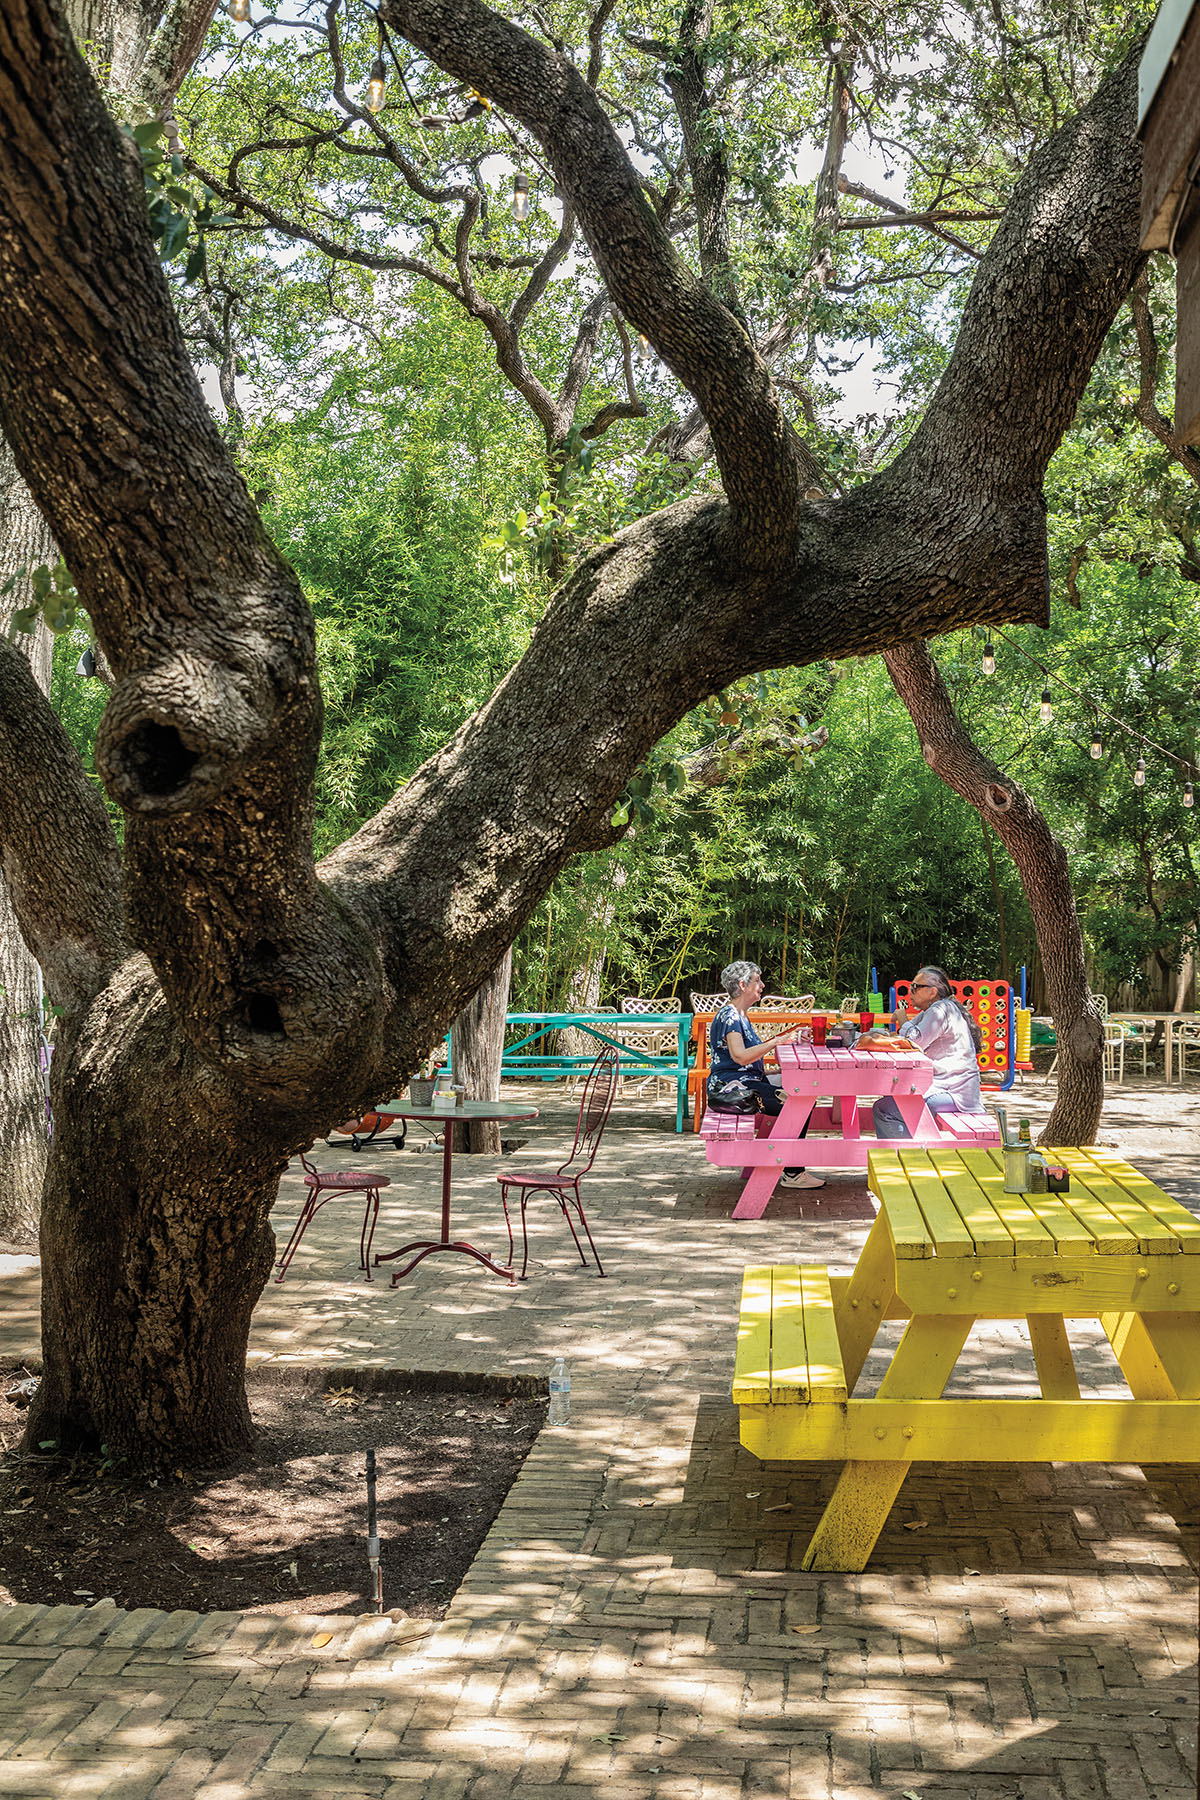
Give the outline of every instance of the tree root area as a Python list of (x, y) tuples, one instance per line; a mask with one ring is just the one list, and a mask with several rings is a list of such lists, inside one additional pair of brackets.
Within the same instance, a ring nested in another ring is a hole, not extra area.
[[(365, 1450), (377, 1451), (377, 1496), (384, 1608), (439, 1619), (465, 1574), (546, 1418), (545, 1399), (443, 1389), (319, 1390), (296, 1379), (251, 1377), (247, 1383), (258, 1439), (253, 1454), (216, 1469), (150, 1482), (128, 1479), (104, 1457), (28, 1457), (18, 1451), (25, 1414), (0, 1397), (0, 1602), (88, 1603), (109, 1597), (124, 1609), (238, 1610), (277, 1615), (305, 1612), (361, 1614), (375, 1599), (367, 1558)], [(2, 1389), (27, 1372), (9, 1365)]]

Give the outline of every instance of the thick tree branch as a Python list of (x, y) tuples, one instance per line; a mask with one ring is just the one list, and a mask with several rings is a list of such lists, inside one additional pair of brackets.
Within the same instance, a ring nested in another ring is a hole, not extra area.
[(78, 755), (33, 677), (28, 662), (7, 638), (0, 636), (0, 865), (25, 942), (42, 968), (51, 1000), (72, 1010), (88, 1001), (127, 951), (121, 904), (121, 867), (118, 847), (100, 793), (85, 774)]
[(950, 222), (975, 222), (1000, 219), (1001, 214), (995, 211), (977, 212), (953, 211), (943, 212), (929, 210), (916, 212), (906, 211), (878, 216), (858, 215), (842, 215), (837, 222), (836, 229), (841, 232), (889, 228), (934, 225)]
[(1015, 862), (1030, 904), (1057, 1029), (1062, 1067), (1058, 1097), (1040, 1141), (1052, 1146), (1093, 1143), (1103, 1101), (1102, 1024), (1089, 994), (1082, 938), (1069, 875), (1067, 853), (1024, 788), (977, 749), (962, 726), (940, 673), (924, 642), (895, 646), (884, 654), (888, 671), (916, 727), (923, 754), (930, 768), (994, 828)]
[(174, 99), (184, 78), (197, 58), (216, 12), (219, 0), (168, 0), (150, 43), (136, 81), (136, 97), (156, 113), (161, 113)]
[[(830, 110), (822, 163), (815, 190), (813, 227), (810, 236), (807, 271), (786, 317), (778, 319), (758, 342), (758, 352), (768, 369), (774, 369), (791, 345), (798, 331), (804, 329), (808, 338), (806, 365), (812, 362), (815, 340), (812, 328), (813, 301), (834, 273), (833, 250), (839, 176), (847, 139), (853, 63), (840, 56), (831, 60)], [(710, 448), (705, 420), (699, 409), (694, 409), (674, 428), (666, 433), (664, 446), (671, 461), (695, 464), (706, 456)], [(810, 456), (806, 473), (806, 490), (825, 491), (830, 484), (825, 473)], [(805, 409), (805, 417), (812, 423), (811, 405)]]
[(761, 567), (778, 566), (793, 547), (803, 459), (767, 373), (742, 325), (688, 270), (644, 194), (641, 181), (595, 95), (571, 63), (474, 0), (386, 0), (384, 18), (450, 73), (485, 92), (522, 122), (547, 151), (558, 182), (573, 203), (608, 290), (624, 315), (644, 333), (700, 404), (710, 427), (741, 553)]
[(664, 77), (681, 125), (697, 216), (699, 261), (703, 277), (711, 292), (744, 323), (732, 261), (728, 206), (730, 182), (728, 163), (708, 89), (703, 58), (712, 30), (714, 0), (686, 0), (680, 26), (679, 45), (666, 61)]
[[(1084, 383), (1106, 333), (1143, 260), (1137, 245), (1136, 222), (1140, 201), (1141, 153), (1133, 132), (1138, 56), (1132, 55), (1101, 86), (1091, 101), (1033, 154), (986, 253), (968, 299), (952, 357), (913, 440), (892, 468), (898, 480), (925, 479), (940, 493), (965, 443), (986, 470), (984, 485), (998, 502), (1022, 492), (1040, 505), (1040, 487), (1049, 458), (1075, 414)], [(1070, 357), (1046, 363), (1035, 339), (1044, 334), (1058, 294), (1058, 325), (1071, 345)]]
[(1159, 352), (1149, 301), (1149, 281), (1144, 268), (1130, 290), (1129, 304), (1135, 327), (1139, 352), (1139, 394), (1134, 410), (1140, 422), (1169, 452), (1172, 458), (1194, 483), (1200, 484), (1200, 454), (1189, 447), (1177, 443), (1172, 423), (1162, 413), (1157, 404), (1157, 389), (1159, 373)]

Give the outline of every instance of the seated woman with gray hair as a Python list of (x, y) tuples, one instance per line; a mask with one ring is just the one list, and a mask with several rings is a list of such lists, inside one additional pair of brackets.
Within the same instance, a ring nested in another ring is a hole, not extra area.
[[(979, 1028), (954, 996), (949, 978), (942, 968), (927, 965), (920, 969), (910, 985), (910, 1004), (919, 1009), (917, 1019), (906, 1019), (902, 1012), (890, 1015), (900, 1027), (900, 1036), (918, 1047), (934, 1064), (935, 1078), (924, 1099), (931, 1112), (979, 1112), (982, 1108), (977, 1057), (982, 1038)], [(906, 1139), (911, 1136), (891, 1095), (874, 1102), (875, 1135), (881, 1139)]]
[[(765, 985), (759, 966), (742, 959), (727, 965), (721, 972), (721, 986), (731, 998), (714, 1016), (709, 1027), (710, 1055), (708, 1098), (719, 1112), (723, 1102), (738, 1101), (737, 1110), (750, 1110), (742, 1103), (747, 1096), (757, 1102), (757, 1110), (778, 1117), (783, 1103), (778, 1087), (771, 1081), (762, 1064), (773, 1055), (773, 1044), (765, 1044), (746, 1014), (762, 997)], [(798, 1168), (785, 1168), (779, 1185), (791, 1188), (823, 1188), (825, 1181)], [(773, 1042), (788, 1041), (794, 1034), (787, 1031)], [(807, 1120), (800, 1136), (807, 1135)]]

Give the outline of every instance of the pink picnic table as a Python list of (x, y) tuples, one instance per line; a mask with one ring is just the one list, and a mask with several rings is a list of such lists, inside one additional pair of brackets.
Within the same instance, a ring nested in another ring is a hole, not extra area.
[[(872, 1100), (890, 1094), (911, 1134), (910, 1147), (941, 1145), (969, 1134), (972, 1142), (999, 1142), (994, 1122), (971, 1115), (933, 1115), (924, 1098), (935, 1077), (933, 1063), (917, 1051), (867, 1051), (782, 1043), (777, 1050), (784, 1102), (779, 1116), (706, 1114), (701, 1129), (708, 1159), (717, 1165), (749, 1167), (749, 1175), (732, 1217), (740, 1220), (761, 1218), (785, 1167), (867, 1167), (868, 1154), (881, 1146), (874, 1135), (863, 1135), (863, 1126), (873, 1133)], [(808, 1120), (810, 1136), (799, 1136)], [(829, 1105), (816, 1104), (827, 1096)]]

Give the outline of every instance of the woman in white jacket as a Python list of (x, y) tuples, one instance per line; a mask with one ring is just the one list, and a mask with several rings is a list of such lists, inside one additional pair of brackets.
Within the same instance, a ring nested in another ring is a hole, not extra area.
[[(918, 1017), (906, 1020), (900, 1015), (891, 1015), (901, 1026), (900, 1035), (922, 1051), (934, 1064), (936, 1079), (924, 1097), (931, 1112), (979, 1112), (982, 1108), (977, 1057), (982, 1037), (979, 1028), (955, 998), (947, 972), (933, 965), (921, 968), (910, 985), (910, 1004), (918, 1008)], [(885, 1096), (873, 1104), (876, 1137), (883, 1139), (907, 1139), (910, 1135), (892, 1096)]]

